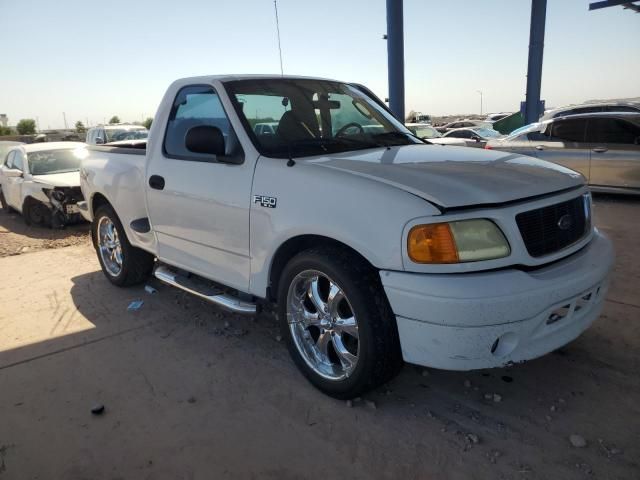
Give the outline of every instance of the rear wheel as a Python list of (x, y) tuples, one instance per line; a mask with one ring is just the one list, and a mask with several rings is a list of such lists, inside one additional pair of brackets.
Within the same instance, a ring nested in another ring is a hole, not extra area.
[(381, 285), (376, 271), (358, 257), (338, 249), (315, 249), (300, 253), (289, 262), (285, 268), (279, 283), (278, 308), (281, 327), (293, 360), (311, 383), (327, 394), (340, 399), (353, 398), (391, 379), (398, 371), (402, 364), (396, 322)]
[(128, 286), (140, 283), (146, 280), (152, 271), (154, 261), (154, 257), (144, 250), (134, 247), (129, 243), (121, 223), (114, 210), (107, 204), (97, 209), (92, 226), (92, 237), (103, 272), (110, 282), (118, 286)]

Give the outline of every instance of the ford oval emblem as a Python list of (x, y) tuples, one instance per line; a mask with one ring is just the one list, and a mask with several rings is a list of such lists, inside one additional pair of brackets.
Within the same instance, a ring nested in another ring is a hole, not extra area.
[(558, 220), (557, 225), (561, 230), (566, 230), (570, 229), (573, 224), (573, 220), (571, 215), (567, 214), (565, 214)]

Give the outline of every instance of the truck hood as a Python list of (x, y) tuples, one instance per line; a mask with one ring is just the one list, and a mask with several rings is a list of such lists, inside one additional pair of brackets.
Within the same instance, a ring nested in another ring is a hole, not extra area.
[(80, 180), (79, 171), (74, 171), (72, 172), (58, 173), (54, 174), (42, 175), (33, 175), (32, 178), (34, 182), (49, 185), (53, 187), (75, 187), (80, 186)]
[(448, 208), (501, 203), (547, 194), (583, 185), (585, 181), (581, 174), (561, 166), (526, 156), (499, 151), (450, 146), (446, 148), (436, 145), (410, 145), (357, 152), (349, 152), (308, 159), (309, 163), (372, 179), (404, 190), (441, 207)]

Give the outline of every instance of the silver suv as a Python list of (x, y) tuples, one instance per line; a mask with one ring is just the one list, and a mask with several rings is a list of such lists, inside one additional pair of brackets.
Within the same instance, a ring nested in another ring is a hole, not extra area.
[(640, 113), (619, 113), (591, 113), (567, 116), (532, 124), (515, 132), (503, 139), (489, 141), (484, 148), (508, 151), (532, 156), (559, 164), (580, 172), (586, 178), (594, 191), (640, 194)]
[(611, 102), (607, 103), (601, 103), (574, 105), (558, 108), (547, 112), (539, 119), (542, 121), (565, 116), (588, 113), (626, 112), (633, 113), (640, 113), (640, 103), (616, 102)]

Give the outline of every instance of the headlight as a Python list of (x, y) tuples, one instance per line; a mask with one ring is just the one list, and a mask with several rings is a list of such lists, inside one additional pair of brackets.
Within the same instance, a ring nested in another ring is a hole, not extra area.
[(500, 258), (508, 256), (510, 252), (509, 244), (500, 229), (491, 220), (481, 219), (475, 219), (444, 223), (426, 224), (413, 227), (410, 231), (408, 237), (408, 254), (411, 260), (417, 263), (441, 264), (467, 262)]

